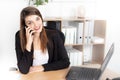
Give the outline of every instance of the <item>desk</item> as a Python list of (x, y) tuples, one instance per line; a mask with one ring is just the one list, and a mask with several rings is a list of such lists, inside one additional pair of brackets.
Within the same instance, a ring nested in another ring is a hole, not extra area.
[(21, 74), (21, 79), (19, 80), (65, 80), (65, 76), (66, 76), (69, 70), (70, 69), (63, 69), (61, 70), (51, 71), (43, 72), (39, 72), (29, 73), (25, 75), (23, 74)]
[(101, 75), (101, 80), (106, 80), (106, 78), (112, 79), (118, 77), (120, 77), (120, 74), (113, 71), (107, 68), (104, 72), (102, 76)]
[[(69, 68), (65, 69), (53, 71), (41, 72), (39, 72), (30, 73), (23, 75), (25, 74), (20, 74), (19, 72), (15, 72), (15, 74), (13, 76), (14, 78), (9, 80), (13, 80), (66, 80), (65, 77), (67, 74), (69, 70)], [(111, 79), (116, 77), (120, 77), (120, 74), (116, 73), (109, 69), (106, 69), (101, 77), (101, 80), (106, 80), (106, 78), (110, 78)], [(11, 74), (10, 77), (11, 78)], [(16, 79), (15, 78), (16, 77)]]

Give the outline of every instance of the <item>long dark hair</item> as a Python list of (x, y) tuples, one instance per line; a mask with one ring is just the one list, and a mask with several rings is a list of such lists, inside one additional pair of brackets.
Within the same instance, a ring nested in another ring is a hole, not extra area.
[[(43, 19), (42, 16), (40, 12), (37, 8), (29, 6), (24, 8), (23, 9), (20, 14), (20, 41), (22, 50), (24, 53), (24, 51), (26, 47), (26, 37), (25, 33), (26, 35), (25, 28), (26, 24), (25, 23), (25, 18), (30, 15), (38, 15), (41, 19), (43, 23)], [(46, 50), (48, 39), (46, 35), (45, 28), (43, 27), (40, 35), (41, 43), (42, 43), (41, 46), (42, 51), (44, 52), (45, 48)]]

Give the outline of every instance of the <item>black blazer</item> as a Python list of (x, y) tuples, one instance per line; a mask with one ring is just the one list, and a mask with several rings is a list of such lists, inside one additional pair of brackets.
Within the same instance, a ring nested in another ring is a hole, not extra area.
[[(46, 33), (49, 41), (48, 42), (47, 46), (49, 57), (48, 63), (46, 64), (41, 65), (44, 67), (44, 71), (56, 70), (65, 68), (69, 67), (70, 64), (66, 49), (65, 49), (62, 39), (60, 37), (59, 33), (55, 30), (47, 30), (46, 28)], [(15, 37), (15, 47), (17, 59), (17, 64), (20, 72), (24, 74), (27, 74), (29, 71), (30, 66), (32, 66), (33, 60), (33, 50), (30, 51), (32, 52), (30, 52), (26, 50), (23, 52), (22, 51), (20, 44), (20, 37), (19, 32), (20, 31), (16, 32)]]

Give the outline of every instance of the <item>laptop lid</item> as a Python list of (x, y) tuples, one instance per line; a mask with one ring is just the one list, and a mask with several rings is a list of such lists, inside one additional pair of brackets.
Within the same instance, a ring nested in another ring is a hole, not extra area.
[(114, 43), (113, 43), (110, 48), (102, 64), (100, 69), (102, 70), (100, 71), (104, 71), (106, 67), (112, 56), (114, 51)]
[(99, 78), (100, 78), (102, 74), (107, 66), (107, 65), (111, 58), (113, 54), (114, 50), (114, 44), (113, 42), (105, 58), (104, 59), (104, 60), (100, 68), (100, 72), (101, 71), (99, 75), (98, 74)]

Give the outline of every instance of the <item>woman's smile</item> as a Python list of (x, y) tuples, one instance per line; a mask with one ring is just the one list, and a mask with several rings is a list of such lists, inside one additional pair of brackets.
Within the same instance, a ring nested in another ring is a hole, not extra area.
[(40, 29), (40, 27), (35, 27), (34, 30), (36, 31)]

